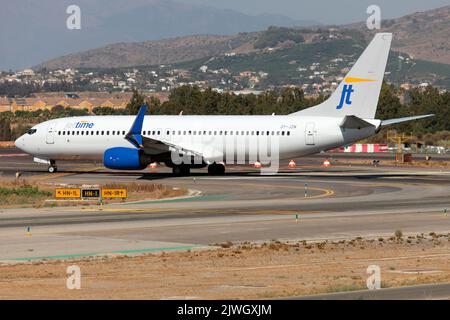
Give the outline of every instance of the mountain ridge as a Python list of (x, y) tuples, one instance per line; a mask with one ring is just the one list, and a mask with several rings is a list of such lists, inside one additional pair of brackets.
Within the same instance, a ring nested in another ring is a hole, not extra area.
[[(223, 55), (230, 52), (239, 53), (246, 53), (265, 50), (267, 48), (256, 49), (254, 45), (258, 39), (266, 35), (268, 31), (259, 31), (257, 32), (245, 32), (227, 36), (219, 35), (198, 35), (179, 37), (167, 39), (127, 43), (123, 42), (81, 52), (71, 54), (45, 62), (35, 67), (52, 69), (61, 68), (114, 68), (177, 63), (204, 58)], [(394, 32), (393, 49), (419, 59), (429, 61), (450, 64), (450, 44), (448, 40), (450, 36), (450, 5), (437, 9), (415, 13), (398, 18), (382, 21), (383, 29), (376, 32)], [(348, 30), (354, 30), (365, 36), (368, 41), (373, 35), (374, 31), (368, 31), (363, 22), (340, 26), (332, 26), (325, 28), (292, 28), (302, 33), (306, 42), (326, 41), (327, 34), (326, 30), (335, 28), (342, 33)], [(278, 45), (289, 45), (289, 41)], [(435, 30), (432, 37), (429, 30)], [(319, 34), (323, 31), (323, 36)]]

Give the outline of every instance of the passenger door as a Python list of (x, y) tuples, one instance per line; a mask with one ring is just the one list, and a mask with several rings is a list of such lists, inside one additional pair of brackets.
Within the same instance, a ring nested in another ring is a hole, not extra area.
[(305, 133), (305, 144), (308, 145), (315, 145), (315, 123), (308, 123), (306, 124)]
[(49, 144), (54, 144), (54, 129), (53, 125), (50, 125), (47, 130), (46, 139), (46, 143)]

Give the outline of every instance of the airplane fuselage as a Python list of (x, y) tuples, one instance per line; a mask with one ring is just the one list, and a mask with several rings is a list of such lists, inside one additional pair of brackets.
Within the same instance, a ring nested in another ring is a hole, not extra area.
[[(245, 158), (247, 163), (252, 160), (249, 156), (252, 150), (271, 153), (269, 148), (276, 142), (280, 160), (312, 154), (335, 147), (351, 143), (373, 135), (379, 125), (379, 120), (369, 120), (375, 126), (361, 129), (343, 129), (339, 126), (343, 118), (329, 117), (264, 116), (146, 116), (143, 123), (142, 136), (181, 146), (187, 150), (196, 150), (204, 154), (206, 162), (211, 157), (222, 156), (225, 163), (230, 162), (230, 159)], [(16, 146), (40, 159), (65, 160), (85, 159), (90, 160), (101, 160), (106, 150), (115, 147), (134, 147), (125, 137), (134, 120), (135, 116), (87, 116), (56, 119), (44, 122), (34, 127), (36, 133), (26, 134), (16, 141)]]

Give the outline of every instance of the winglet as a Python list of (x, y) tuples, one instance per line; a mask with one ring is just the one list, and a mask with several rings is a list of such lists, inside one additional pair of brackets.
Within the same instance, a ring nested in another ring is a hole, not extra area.
[(143, 148), (142, 141), (142, 136), (141, 134), (143, 125), (144, 117), (148, 107), (144, 103), (140, 108), (131, 128), (125, 138), (134, 145), (138, 148)]

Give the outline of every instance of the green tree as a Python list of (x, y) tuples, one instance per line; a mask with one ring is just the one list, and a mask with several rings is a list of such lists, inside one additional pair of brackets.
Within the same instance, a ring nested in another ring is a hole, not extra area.
[(145, 104), (145, 98), (137, 89), (133, 89), (133, 94), (129, 102), (126, 107), (127, 110), (129, 114), (134, 115), (136, 115), (138, 112), (141, 106)]

